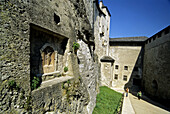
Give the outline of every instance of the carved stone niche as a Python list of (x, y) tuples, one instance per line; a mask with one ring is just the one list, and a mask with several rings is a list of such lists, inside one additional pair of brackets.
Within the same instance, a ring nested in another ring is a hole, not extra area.
[(57, 51), (55, 51), (55, 49), (51, 44), (47, 43), (41, 48), (41, 49), (40, 51), (42, 60), (41, 61), (39, 68), (40, 66), (40, 71), (42, 75), (43, 73), (42, 78), (42, 80), (47, 80), (51, 78), (55, 78), (52, 76), (55, 76), (61, 72), (57, 71), (57, 64), (55, 63), (58, 63), (57, 60), (58, 62), (57, 57)]
[(41, 53), (42, 58), (43, 72), (45, 73), (54, 72), (54, 62), (55, 54), (53, 48), (52, 48), (48, 46), (49, 47), (47, 47), (43, 50), (42, 55)]
[(53, 51), (55, 50), (52, 45), (51, 45), (47, 43), (48, 44), (46, 44), (42, 47), (40, 51), (42, 60), (41, 62), (43, 63), (40, 63), (41, 67), (40, 65), (41, 70), (41, 73), (44, 74), (48, 73), (53, 72), (56, 70), (56, 65), (55, 64), (57, 60), (56, 57), (57, 56), (57, 52)]

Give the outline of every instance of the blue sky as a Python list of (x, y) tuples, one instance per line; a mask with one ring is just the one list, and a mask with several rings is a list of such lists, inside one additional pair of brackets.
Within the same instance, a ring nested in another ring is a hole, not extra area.
[(170, 0), (103, 0), (104, 5), (107, 6), (111, 14), (110, 33), (110, 38), (123, 37), (141, 36), (145, 36), (150, 37), (161, 30), (169, 25), (170, 25)]

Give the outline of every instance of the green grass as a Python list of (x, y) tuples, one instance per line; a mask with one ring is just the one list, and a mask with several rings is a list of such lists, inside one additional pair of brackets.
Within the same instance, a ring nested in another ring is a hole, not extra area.
[(100, 87), (100, 92), (97, 96), (96, 105), (94, 109), (93, 114), (114, 114), (115, 110), (116, 112), (116, 108), (117, 108), (122, 97), (122, 94), (115, 91), (105, 86), (101, 86), (103, 87)]

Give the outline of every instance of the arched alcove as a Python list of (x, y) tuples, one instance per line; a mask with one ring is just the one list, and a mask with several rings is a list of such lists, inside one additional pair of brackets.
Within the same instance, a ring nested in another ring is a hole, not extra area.
[(156, 90), (158, 89), (158, 85), (156, 80), (153, 80), (152, 83), (152, 88)]
[(158, 88), (158, 84), (156, 80), (153, 80), (151, 86), (152, 84), (153, 94), (154, 95), (156, 95)]
[(42, 67), (43, 73), (47, 73), (54, 72), (55, 68), (54, 64), (55, 62), (55, 53), (53, 48), (49, 46), (47, 46), (41, 51), (42, 61)]

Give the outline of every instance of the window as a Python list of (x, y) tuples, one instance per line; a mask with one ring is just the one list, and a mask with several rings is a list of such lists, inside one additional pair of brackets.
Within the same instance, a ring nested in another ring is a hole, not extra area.
[(120, 67), (117, 65), (115, 65), (115, 69), (118, 69)]
[(128, 66), (124, 66), (124, 70), (128, 70)]
[(60, 20), (60, 17), (54, 13), (54, 20), (56, 24), (59, 24)]
[(125, 81), (127, 81), (127, 76), (125, 74), (123, 77), (124, 82)]
[(116, 79), (117, 81), (118, 77), (118, 73), (117, 75), (116, 73), (114, 79)]

